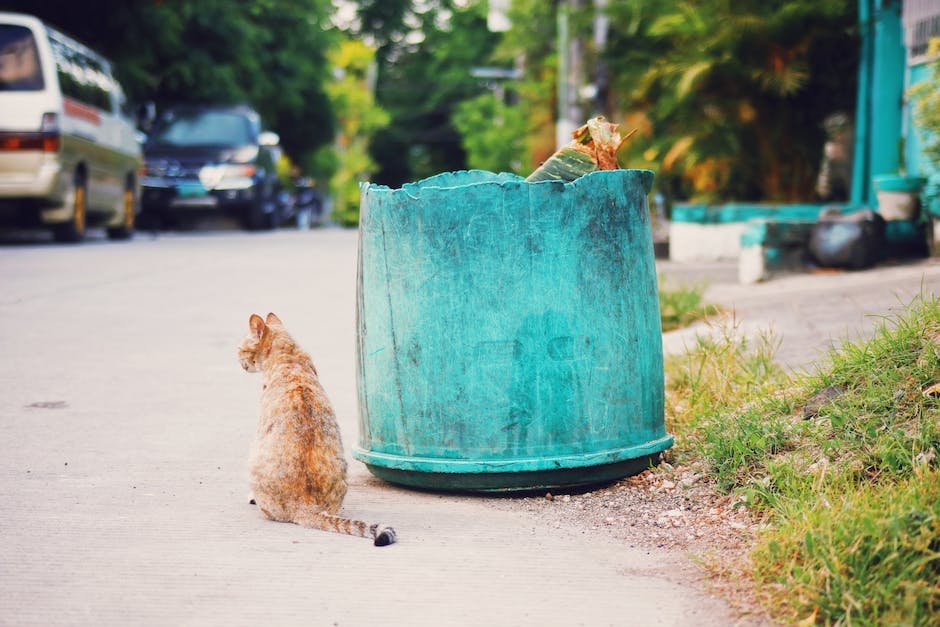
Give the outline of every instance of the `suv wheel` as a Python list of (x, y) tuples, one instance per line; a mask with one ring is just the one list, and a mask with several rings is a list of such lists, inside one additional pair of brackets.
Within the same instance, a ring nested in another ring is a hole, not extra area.
[(276, 204), (269, 199), (262, 198), (258, 198), (247, 207), (244, 219), (244, 225), (246, 229), (254, 231), (259, 230), (270, 230), (276, 228), (279, 224), (279, 217), (280, 213)]

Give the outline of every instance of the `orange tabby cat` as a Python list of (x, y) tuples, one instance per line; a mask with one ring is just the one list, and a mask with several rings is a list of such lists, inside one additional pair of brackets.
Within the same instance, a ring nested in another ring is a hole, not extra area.
[(263, 387), (260, 419), (249, 462), (250, 483), (254, 500), (268, 519), (373, 539), (376, 547), (395, 543), (396, 535), (392, 528), (336, 516), (347, 490), (346, 466), (339, 430), (332, 407), (318, 379), (317, 372), (310, 358), (294, 341), (274, 314), (270, 312), (265, 320), (254, 314), (249, 319), (250, 332), (239, 347), (239, 361), (247, 372), (263, 372)]

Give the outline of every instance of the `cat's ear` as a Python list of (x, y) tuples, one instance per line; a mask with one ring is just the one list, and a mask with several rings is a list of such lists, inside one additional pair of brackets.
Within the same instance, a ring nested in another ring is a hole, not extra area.
[(260, 316), (256, 314), (252, 314), (249, 321), (250, 331), (260, 339), (262, 337), (265, 330), (265, 322)]
[(268, 313), (265, 323), (269, 325), (274, 324), (283, 325), (280, 319), (273, 313)]

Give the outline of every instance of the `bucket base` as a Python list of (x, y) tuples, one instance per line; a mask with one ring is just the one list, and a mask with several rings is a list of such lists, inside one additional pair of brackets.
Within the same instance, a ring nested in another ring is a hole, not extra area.
[(524, 492), (557, 489), (569, 489), (610, 482), (639, 473), (659, 463), (661, 452), (602, 465), (531, 471), (464, 473), (428, 472), (390, 468), (366, 463), (368, 470), (377, 477), (388, 482), (408, 487), (428, 490), (462, 492)]

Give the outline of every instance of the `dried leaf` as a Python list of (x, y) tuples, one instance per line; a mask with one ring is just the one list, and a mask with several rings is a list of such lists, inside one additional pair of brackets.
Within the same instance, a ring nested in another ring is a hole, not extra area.
[(597, 170), (612, 170), (620, 167), (616, 154), (626, 141), (635, 133), (636, 128), (625, 136), (620, 135), (618, 124), (607, 122), (605, 118), (598, 116), (590, 120), (572, 133), (572, 141), (557, 151), (525, 180), (532, 182), (550, 180), (572, 181), (590, 172)]
[(940, 398), (940, 382), (936, 382), (922, 389), (924, 397), (931, 398)]

